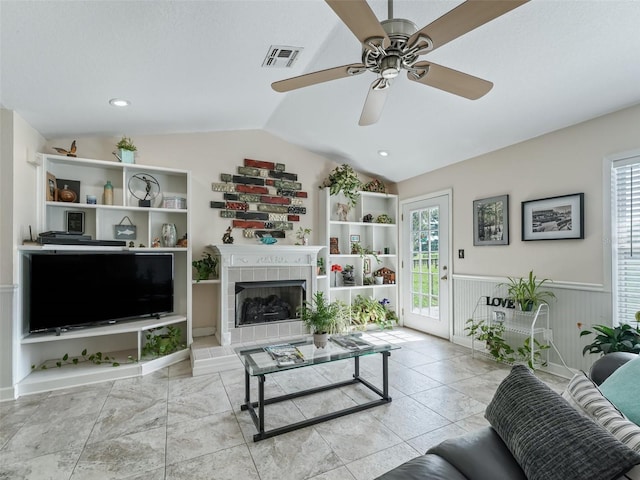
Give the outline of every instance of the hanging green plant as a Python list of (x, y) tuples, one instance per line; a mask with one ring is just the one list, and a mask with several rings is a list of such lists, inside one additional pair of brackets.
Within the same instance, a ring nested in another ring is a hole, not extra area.
[(341, 192), (342, 192), (347, 199), (350, 206), (356, 206), (359, 196), (359, 191), (362, 190), (363, 185), (356, 173), (350, 165), (344, 164), (337, 167), (331, 172), (329, 176), (322, 184), (320, 188), (330, 188), (330, 195), (336, 195)]

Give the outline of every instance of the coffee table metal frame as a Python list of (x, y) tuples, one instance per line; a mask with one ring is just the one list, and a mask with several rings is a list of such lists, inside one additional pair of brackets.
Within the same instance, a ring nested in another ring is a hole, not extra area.
[[(255, 442), (330, 420), (388, 403), (392, 401), (388, 389), (388, 359), (390, 355), (390, 351), (399, 347), (390, 344), (374, 345), (371, 349), (363, 351), (350, 351), (330, 342), (328, 348), (332, 352), (317, 358), (308, 359), (304, 363), (290, 366), (278, 367), (274, 362), (266, 366), (257, 364), (253, 358), (253, 354), (264, 353), (264, 347), (272, 344), (236, 348), (236, 352), (240, 357), (245, 367), (245, 398), (240, 410), (249, 412), (258, 432), (252, 437)], [(365, 386), (382, 398), (297, 422), (268, 430), (264, 429), (265, 406), (284, 401), (358, 383)], [(264, 388), (267, 374), (310, 366), (333, 361), (354, 359), (354, 373), (352, 379), (265, 399)], [(382, 361), (383, 385), (381, 390), (360, 376), (360, 356), (381, 353)], [(258, 383), (258, 401), (251, 401), (250, 380), (252, 376), (257, 377)], [(286, 343), (300, 347), (314, 344), (310, 337), (281, 343)]]

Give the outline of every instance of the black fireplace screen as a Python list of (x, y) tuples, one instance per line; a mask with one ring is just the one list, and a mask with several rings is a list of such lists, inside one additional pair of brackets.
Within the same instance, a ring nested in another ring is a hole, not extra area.
[(278, 322), (297, 319), (297, 309), (302, 305), (306, 298), (306, 280), (284, 280), (278, 281), (235, 282), (235, 295), (236, 327), (250, 325), (273, 322)]

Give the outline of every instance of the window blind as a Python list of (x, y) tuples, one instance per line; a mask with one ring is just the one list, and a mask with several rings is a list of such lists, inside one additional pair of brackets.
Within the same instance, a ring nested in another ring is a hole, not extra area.
[(635, 312), (640, 311), (640, 156), (614, 162), (612, 166), (612, 183), (613, 265), (613, 296), (615, 323), (630, 323), (634, 321)]

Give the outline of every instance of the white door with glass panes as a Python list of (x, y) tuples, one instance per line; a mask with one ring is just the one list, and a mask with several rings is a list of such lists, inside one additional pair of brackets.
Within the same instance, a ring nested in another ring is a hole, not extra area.
[(404, 319), (404, 325), (439, 337), (450, 338), (449, 303), (449, 215), (449, 193), (403, 204), (402, 211), (403, 218), (402, 225), (402, 292)]

